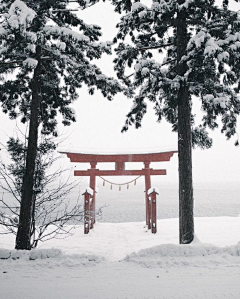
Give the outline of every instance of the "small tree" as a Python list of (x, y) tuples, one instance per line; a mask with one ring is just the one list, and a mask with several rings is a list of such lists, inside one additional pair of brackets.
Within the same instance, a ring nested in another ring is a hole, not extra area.
[[(95, 88), (101, 90), (103, 96), (111, 100), (113, 95), (122, 90), (117, 81), (104, 75), (98, 67), (90, 61), (94, 59), (99, 59), (103, 53), (111, 54), (111, 43), (98, 42), (101, 35), (100, 28), (96, 25), (88, 25), (68, 8), (69, 0), (38, 0), (34, 1), (26, 0), (1, 0), (0, 5), (1, 20), (0, 29), (0, 43), (1, 47), (0, 58), (0, 78), (1, 82), (0, 89), (0, 101), (4, 112), (9, 114), (11, 119), (20, 116), (23, 123), (29, 122), (29, 130), (26, 157), (26, 163), (21, 195), (21, 202), (20, 215), (16, 243), (16, 249), (30, 249), (30, 236), (34, 198), (34, 176), (36, 164), (39, 127), (42, 123), (42, 134), (51, 134), (56, 135), (56, 116), (58, 111), (63, 115), (63, 125), (68, 125), (75, 120), (74, 112), (69, 105), (78, 98), (78, 89), (84, 84), (88, 86), (90, 95), (94, 93)], [(6, 74), (12, 75), (6, 79)]]
[[(30, 232), (31, 240), (30, 244), (31, 248), (37, 247), (38, 242), (47, 240), (51, 238), (69, 235), (76, 225), (80, 223), (84, 215), (82, 203), (79, 202), (79, 197), (72, 199), (72, 205), (67, 198), (71, 191), (76, 188), (77, 182), (70, 182), (69, 179), (63, 179), (66, 170), (59, 169), (50, 172), (52, 167), (59, 158), (55, 153), (55, 145), (52, 140), (45, 137), (38, 146), (38, 150), (34, 178), (32, 219)], [(16, 235), (19, 222), (22, 183), (25, 171), (25, 160), (27, 149), (26, 142), (21, 142), (19, 138), (10, 138), (7, 144), (7, 149), (12, 161), (9, 165), (5, 165), (2, 161), (0, 165), (1, 188), (4, 192), (0, 201), (0, 224), (6, 228), (5, 233), (12, 233)], [(65, 225), (72, 224), (69, 226)]]
[[(222, 7), (217, 6), (214, 0), (195, 1), (183, 0), (154, 0), (150, 1), (112, 0), (117, 12), (125, 14), (117, 26), (119, 30), (115, 40), (118, 45), (116, 49), (115, 69), (118, 76), (127, 87), (135, 93), (134, 104), (128, 115), (123, 131), (128, 130), (129, 126), (134, 124), (136, 128), (140, 128), (142, 119), (147, 110), (146, 99), (154, 103), (154, 107), (158, 121), (164, 118), (172, 124), (173, 131), (178, 132), (179, 178), (179, 203), (180, 243), (191, 243), (194, 237), (193, 200), (192, 161), (192, 146), (199, 146), (203, 148), (211, 148), (212, 142), (208, 135), (207, 128), (214, 129), (222, 122), (221, 132), (225, 134), (228, 139), (235, 135), (237, 118), (240, 112), (240, 103), (239, 99), (240, 83), (240, 20), (239, 13), (229, 10), (227, 1), (222, 1)], [(192, 112), (192, 102), (197, 98), (201, 100), (203, 116), (201, 125), (194, 127), (194, 116)]]

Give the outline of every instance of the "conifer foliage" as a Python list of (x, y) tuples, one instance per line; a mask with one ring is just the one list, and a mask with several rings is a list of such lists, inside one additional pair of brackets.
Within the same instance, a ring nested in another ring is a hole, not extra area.
[[(203, 148), (210, 148), (212, 141), (207, 132), (208, 128), (213, 129), (221, 125), (221, 130), (228, 139), (236, 134), (237, 117), (240, 112), (240, 102), (239, 98), (240, 84), (240, 16), (238, 12), (230, 11), (228, 7), (228, 1), (223, 0), (220, 7), (213, 0), (155, 0), (149, 1), (113, 0), (117, 12), (124, 13), (118, 26), (119, 31), (115, 39), (117, 46), (116, 50), (115, 69), (119, 78), (135, 93), (134, 104), (127, 117), (123, 131), (127, 130), (132, 123), (137, 128), (141, 126), (142, 119), (147, 110), (147, 100), (153, 102), (158, 122), (163, 118), (172, 124), (173, 131), (178, 132), (179, 178), (179, 199), (180, 243), (191, 243), (194, 237), (193, 202), (192, 167), (192, 146), (199, 146)], [(191, 104), (198, 98), (201, 102), (203, 116), (201, 124), (195, 127)]]
[(84, 84), (89, 87), (89, 93), (93, 94), (95, 89), (101, 90), (103, 96), (111, 100), (113, 95), (122, 90), (121, 86), (112, 78), (105, 76), (97, 66), (90, 61), (94, 59), (99, 59), (103, 53), (111, 54), (111, 42), (98, 42), (101, 35), (100, 26), (87, 24), (68, 8), (68, 1), (60, 0), (38, 0), (34, 1), (26, 0), (0, 0), (0, 7), (1, 18), (0, 29), (0, 101), (4, 112), (9, 114), (12, 119), (19, 117), (23, 123), (29, 122), (29, 130), (25, 174), (23, 179), (21, 207), (18, 231), (16, 241), (16, 249), (30, 249), (30, 229), (32, 220), (34, 173), (36, 163), (38, 134), (40, 129), (42, 134), (50, 134), (57, 135), (56, 129), (57, 123), (56, 116), (58, 111), (63, 116), (63, 125), (68, 125), (75, 120), (74, 112), (69, 105), (78, 98), (77, 90)]

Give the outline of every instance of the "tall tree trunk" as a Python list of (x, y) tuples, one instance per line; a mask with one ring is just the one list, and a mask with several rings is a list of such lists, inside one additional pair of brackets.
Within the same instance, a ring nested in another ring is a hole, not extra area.
[[(184, 80), (182, 79), (178, 93), (178, 144), (179, 166), (179, 232), (180, 244), (188, 244), (192, 242), (194, 238), (194, 228), (193, 205), (193, 191), (192, 168), (192, 145), (191, 122), (191, 97), (187, 86)], [(178, 74), (181, 78), (186, 73), (187, 69), (186, 63), (180, 62), (182, 58), (186, 53), (188, 40), (186, 18), (186, 12), (180, 11), (177, 18), (177, 50), (178, 70)], [(183, 4), (184, 0), (178, 0), (179, 4)]]
[[(31, 89), (32, 89), (32, 96), (31, 111), (29, 127), (28, 145), (26, 161), (26, 169), (23, 180), (20, 211), (18, 231), (17, 232), (15, 248), (20, 249), (31, 250), (31, 231), (32, 217), (34, 198), (33, 194), (34, 180), (35, 168), (37, 152), (38, 133), (39, 121), (39, 116), (41, 100), (41, 63), (38, 59), (38, 64), (34, 71)], [(36, 50), (37, 57), (39, 58), (41, 53), (39, 45)]]

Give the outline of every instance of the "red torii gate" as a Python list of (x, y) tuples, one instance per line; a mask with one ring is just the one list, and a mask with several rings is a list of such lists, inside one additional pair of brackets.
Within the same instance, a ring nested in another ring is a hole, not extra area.
[[(90, 206), (90, 199), (91, 195), (87, 196), (92, 216), (91, 227), (89, 228), (93, 228), (95, 221), (95, 203), (96, 176), (145, 176), (145, 189), (146, 211), (146, 223), (149, 230), (151, 227), (151, 202), (149, 199), (148, 191), (151, 187), (151, 175), (166, 175), (166, 169), (154, 169), (150, 168), (150, 162), (165, 162), (170, 160), (174, 153), (177, 153), (177, 151), (171, 151), (167, 152), (152, 153), (136, 154), (92, 154), (82, 153), (60, 152), (67, 155), (71, 162), (84, 163), (90, 163), (91, 168), (87, 170), (74, 170), (74, 176), (90, 176), (90, 187), (93, 191), (92, 202)], [(125, 170), (125, 162), (144, 162), (144, 168), (139, 170)], [(105, 163), (114, 162), (115, 164), (115, 170), (102, 170), (96, 169), (97, 163)], [(85, 203), (85, 210), (86, 208), (86, 201)]]

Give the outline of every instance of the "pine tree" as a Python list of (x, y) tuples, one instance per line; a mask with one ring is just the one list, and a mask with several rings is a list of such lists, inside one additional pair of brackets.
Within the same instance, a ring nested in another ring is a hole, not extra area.
[(0, 100), (3, 112), (8, 113), (11, 119), (19, 117), (23, 123), (29, 122), (29, 131), (26, 158), (25, 173), (23, 178), (20, 216), (16, 242), (16, 249), (30, 249), (30, 231), (32, 218), (33, 200), (34, 173), (36, 165), (38, 135), (40, 129), (42, 134), (50, 134), (57, 135), (56, 127), (57, 123), (56, 116), (58, 110), (62, 115), (64, 125), (68, 125), (75, 120), (74, 112), (69, 105), (78, 98), (77, 90), (84, 84), (88, 86), (91, 95), (96, 88), (102, 91), (103, 96), (111, 100), (113, 95), (122, 90), (121, 86), (112, 78), (105, 76), (97, 66), (90, 61), (94, 59), (99, 59), (103, 53), (111, 54), (111, 42), (98, 42), (101, 35), (100, 27), (96, 25), (88, 25), (67, 7), (69, 1), (59, 0), (38, 0), (34, 1), (26, 0), (0, 0), (1, 21), (0, 28), (0, 78), (1, 82), (0, 89)]
[[(133, 106), (127, 117), (123, 131), (128, 130), (129, 126), (134, 124), (136, 128), (140, 128), (142, 119), (147, 110), (147, 100), (153, 102), (158, 122), (164, 117), (171, 124), (173, 131), (178, 132), (179, 180), (179, 203), (180, 243), (191, 243), (194, 237), (193, 196), (192, 167), (192, 147), (210, 148), (213, 140), (208, 136), (208, 129), (215, 129), (222, 123), (221, 131), (228, 139), (235, 135), (237, 118), (240, 112), (239, 92), (240, 88), (240, 17), (238, 12), (230, 11), (228, 7), (228, 1), (223, 1), (221, 7), (217, 6), (214, 0), (156, 0), (148, 1), (112, 0), (117, 12), (124, 14), (118, 26), (119, 31), (114, 41), (118, 44), (116, 50), (115, 69), (118, 76), (131, 91), (135, 93)], [(203, 115), (202, 122), (199, 126), (194, 124), (194, 116), (192, 112), (192, 102), (198, 98), (201, 102)]]

